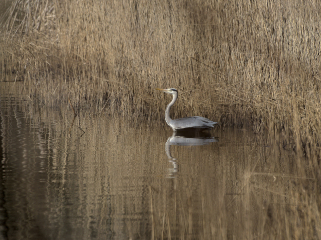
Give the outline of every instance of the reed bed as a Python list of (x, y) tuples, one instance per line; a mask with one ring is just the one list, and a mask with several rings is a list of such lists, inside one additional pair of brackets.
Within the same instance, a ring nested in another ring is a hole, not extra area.
[(172, 111), (173, 117), (192, 115), (201, 115), (228, 125), (251, 128), (256, 132), (267, 131), (272, 134), (281, 135), (285, 145), (307, 156), (313, 152), (314, 158), (319, 159), (320, 127), (320, 39), (320, 2), (313, 0), (308, 2), (279, 0), (253, 1), (247, 0), (235, 1), (149, 1), (145, 0), (115, 1), (74, 0), (64, 1), (16, 0), (3, 16), (0, 44), (2, 77), (5, 81), (23, 81), (26, 94), (32, 99), (50, 106), (57, 106), (70, 103), (79, 111), (89, 107), (101, 111), (116, 112), (134, 119), (141, 117), (151, 120), (162, 119), (165, 103), (169, 101), (168, 97), (153, 90), (157, 87), (174, 87), (180, 90), (180, 99)]

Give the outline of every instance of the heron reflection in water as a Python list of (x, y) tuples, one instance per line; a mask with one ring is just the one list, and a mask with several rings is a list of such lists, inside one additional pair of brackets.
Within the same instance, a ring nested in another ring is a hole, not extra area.
[(198, 116), (189, 117), (177, 119), (171, 119), (169, 114), (171, 106), (176, 102), (178, 96), (178, 92), (177, 90), (173, 88), (165, 89), (161, 89), (157, 88), (156, 90), (159, 90), (173, 95), (173, 98), (166, 108), (165, 113), (165, 120), (168, 125), (175, 131), (180, 129), (193, 128), (213, 128), (216, 123), (218, 122), (214, 122), (206, 118)]
[(165, 151), (170, 163), (172, 164), (172, 168), (167, 169), (169, 170), (167, 178), (175, 178), (176, 175), (178, 171), (178, 165), (176, 161), (176, 158), (173, 157), (171, 153), (171, 145), (182, 146), (197, 146), (206, 145), (214, 142), (218, 142), (218, 140), (213, 137), (212, 137), (210, 133), (206, 132), (191, 131), (190, 129), (183, 129), (185, 130), (178, 131), (174, 131), (172, 136), (168, 138), (167, 142), (165, 144)]

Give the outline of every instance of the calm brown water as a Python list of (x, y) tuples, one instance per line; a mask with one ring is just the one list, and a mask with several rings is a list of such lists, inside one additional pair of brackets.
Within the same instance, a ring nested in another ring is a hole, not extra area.
[(157, 123), (139, 124), (102, 113), (84, 112), (74, 119), (72, 112), (67, 106), (54, 109), (50, 109), (14, 94), (2, 92), (0, 110), (1, 173), (0, 205), (1, 217), (1, 239), (268, 239), (319, 239), (321, 235), (317, 183), (309, 164), (295, 155), (289, 150), (290, 146), (283, 146), (278, 139), (269, 139), (254, 135), (244, 130), (217, 128), (205, 134), (187, 132), (182, 136), (174, 135), (168, 126)]

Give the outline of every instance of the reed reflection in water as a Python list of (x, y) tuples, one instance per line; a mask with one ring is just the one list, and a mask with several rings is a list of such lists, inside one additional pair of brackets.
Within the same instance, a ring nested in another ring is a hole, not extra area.
[[(118, 117), (84, 111), (74, 120), (70, 108), (47, 109), (28, 101), (21, 101), (15, 96), (5, 97), (1, 95), (1, 189), (2, 237), (9, 239), (270, 239), (320, 239), (320, 221), (318, 205), (317, 184), (311, 168), (290, 151), (286, 151), (276, 140), (266, 139), (241, 130), (225, 129), (218, 128), (210, 132), (214, 136), (188, 137), (174, 135), (168, 138), (173, 133), (166, 126), (137, 124)], [(180, 171), (168, 173), (169, 164), (173, 170), (173, 156)], [(165, 142), (167, 155), (163, 152)]]

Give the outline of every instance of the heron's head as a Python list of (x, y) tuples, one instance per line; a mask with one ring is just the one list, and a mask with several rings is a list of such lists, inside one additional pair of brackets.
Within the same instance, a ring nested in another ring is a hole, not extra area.
[(164, 89), (156, 88), (156, 90), (158, 90), (162, 91), (166, 93), (173, 94), (179, 92), (174, 88)]

